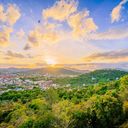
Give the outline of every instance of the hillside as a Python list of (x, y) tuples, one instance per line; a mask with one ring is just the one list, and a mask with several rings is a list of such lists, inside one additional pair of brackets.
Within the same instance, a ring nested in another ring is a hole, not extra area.
[(27, 74), (37, 73), (42, 74), (56, 75), (77, 75), (82, 73), (68, 69), (62, 68), (60, 68), (46, 67), (45, 68), (33, 69), (30, 70), (25, 72)]
[(34, 88), (33, 90), (17, 91), (10, 91), (0, 95), (0, 128), (128, 128), (128, 90), (128, 76), (124, 76), (117, 81), (113, 81), (108, 83), (100, 84), (95, 85), (97, 86), (90, 86), (84, 87), (82, 86), (78, 88), (70, 87), (66, 87), (55, 89), (52, 88), (47, 90), (41, 90), (38, 88)]
[(7, 74), (11, 73), (24, 72), (31, 70), (27, 68), (15, 68), (11, 67), (9, 68), (0, 68), (0, 74), (7, 73)]
[(87, 84), (85, 85), (91, 84), (95, 84), (99, 83), (108, 82), (114, 80), (116, 80), (125, 75), (128, 74), (128, 72), (117, 70), (111, 69), (108, 69), (104, 70), (97, 70), (84, 74), (78, 76), (73, 78), (67, 78), (69, 77), (65, 78), (59, 78), (53, 79), (54, 82), (62, 85), (69, 84), (74, 85), (78, 85)]
[(23, 73), (28, 74), (37, 73), (42, 74), (57, 75), (78, 75), (84, 73), (79, 71), (79, 70), (64, 68), (54, 67), (43, 67), (45, 68), (30, 69), (14, 68), (0, 69), (0, 73), (2, 74), (3, 73)]

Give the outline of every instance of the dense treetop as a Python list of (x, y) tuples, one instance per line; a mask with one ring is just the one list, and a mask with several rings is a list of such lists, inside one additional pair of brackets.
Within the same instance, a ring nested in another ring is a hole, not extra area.
[[(57, 89), (51, 88), (47, 90), (43, 91), (38, 88), (34, 88), (33, 90), (19, 91), (18, 92), (14, 91), (6, 92), (0, 96), (0, 127), (3, 128), (61, 128), (112, 128), (114, 127), (127, 128), (128, 124), (128, 75), (126, 75), (117, 80), (111, 82), (96, 84), (98, 85), (93, 85), (82, 87), (84, 86), (70, 87), (61, 87)], [(98, 72), (100, 71), (95, 71)]]
[(116, 80), (125, 75), (128, 74), (128, 72), (118, 70), (110, 69), (105, 69), (103, 70), (97, 70), (84, 74), (80, 75), (76, 77), (70, 78), (69, 77), (65, 78), (57, 78), (53, 79), (54, 82), (61, 85), (71, 84), (72, 85), (77, 85), (75, 86), (86, 84), (84, 85), (94, 84), (108, 82), (114, 80)]

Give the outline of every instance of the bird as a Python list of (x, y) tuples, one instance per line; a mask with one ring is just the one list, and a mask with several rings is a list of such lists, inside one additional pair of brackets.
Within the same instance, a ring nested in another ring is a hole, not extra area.
[(39, 23), (42, 21), (38, 20), (38, 24)]

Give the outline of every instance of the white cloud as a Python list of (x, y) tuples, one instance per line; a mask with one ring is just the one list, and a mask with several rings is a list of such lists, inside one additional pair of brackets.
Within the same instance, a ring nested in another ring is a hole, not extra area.
[(10, 35), (13, 31), (13, 27), (14, 25), (20, 17), (21, 15), (19, 8), (14, 4), (10, 4), (6, 7), (8, 8), (6, 10), (3, 5), (0, 5), (0, 20), (1, 24), (0, 37), (0, 46), (6, 46), (8, 45), (10, 41), (10, 36), (12, 35)]
[(0, 46), (7, 46), (9, 44), (10, 40), (10, 34), (12, 33), (13, 29), (10, 27), (8, 27), (4, 26), (2, 31), (0, 31)]
[(128, 0), (121, 0), (121, 2), (112, 10), (111, 15), (111, 21), (112, 23), (117, 22), (119, 21), (121, 17), (121, 13), (122, 7), (127, 1), (128, 3)]
[(70, 15), (70, 14), (74, 13), (77, 9), (77, 7), (78, 3), (74, 0), (62, 0), (58, 1), (51, 7), (44, 10), (43, 9), (43, 14), (42, 12), (44, 19), (46, 19), (51, 18), (55, 20), (62, 21), (66, 20)]
[(0, 5), (0, 21), (5, 22), (6, 20), (6, 14), (5, 14), (3, 5)]
[(14, 25), (20, 17), (21, 15), (19, 8), (14, 4), (9, 4), (7, 8), (7, 9), (6, 11), (2, 5), (0, 5), (0, 21), (7, 23), (10, 25)]
[(10, 25), (14, 25), (20, 17), (21, 15), (19, 9), (16, 5), (12, 4), (9, 4), (6, 14), (6, 20)]
[(111, 40), (126, 39), (127, 38), (128, 40), (128, 27), (124, 27), (126, 28), (123, 27), (121, 28), (116, 29), (118, 28), (116, 28), (110, 29), (104, 32), (98, 33), (99, 32), (91, 34), (86, 36), (86, 39), (89, 40)]
[(40, 45), (40, 44), (45, 42), (48, 43), (55, 43), (59, 41), (61, 37), (61, 32), (58, 32), (56, 29), (55, 24), (52, 24), (49, 23), (41, 25), (35, 27), (32, 31), (29, 32), (28, 39), (34, 46), (36, 46)]
[(88, 56), (83, 59), (87, 62), (95, 62), (99, 61), (104, 62), (104, 61), (109, 62), (115, 62), (115, 60), (119, 62), (127, 62), (128, 60), (128, 49), (120, 49), (122, 50), (111, 51), (107, 52), (95, 53)]
[[(51, 7), (43, 10), (43, 15), (42, 15), (45, 20), (42, 24), (37, 26), (32, 30), (29, 32), (28, 39), (34, 46), (37, 46), (44, 42), (52, 44), (65, 40), (65, 38), (69, 38), (80, 39), (80, 38), (85, 36), (85, 35), (90, 33), (96, 31), (98, 27), (97, 26), (94, 21), (89, 15), (89, 11), (86, 9), (82, 11), (78, 11), (77, 6), (78, 6), (78, 2), (75, 0), (61, 0), (59, 1), (58, 1)], [(66, 30), (63, 28), (65, 28), (64, 23), (67, 23), (68, 25)], [(52, 23), (47, 19), (51, 18), (55, 21), (52, 21)], [(58, 25), (58, 21), (61, 21), (61, 25)]]
[(96, 31), (98, 27), (97, 26), (94, 22), (92, 18), (88, 17), (89, 15), (89, 11), (87, 10), (83, 10), (85, 11), (78, 12), (74, 14), (69, 17), (68, 22), (69, 25), (72, 29), (72, 34), (76, 37), (81, 37), (87, 34), (88, 33)]

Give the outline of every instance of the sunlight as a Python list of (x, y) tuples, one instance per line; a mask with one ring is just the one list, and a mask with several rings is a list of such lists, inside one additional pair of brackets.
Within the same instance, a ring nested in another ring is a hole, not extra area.
[(46, 58), (45, 61), (48, 65), (53, 66), (55, 66), (57, 63), (55, 59), (48, 57), (50, 58)]

